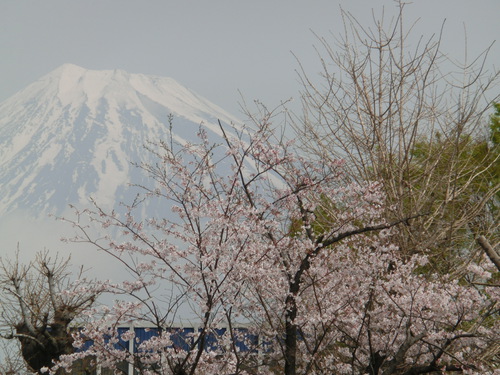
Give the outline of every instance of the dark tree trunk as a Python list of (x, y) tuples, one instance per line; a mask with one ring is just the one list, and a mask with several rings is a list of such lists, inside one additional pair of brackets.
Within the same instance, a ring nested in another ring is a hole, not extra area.
[(74, 348), (72, 344), (74, 340), (68, 329), (68, 326), (74, 315), (65, 308), (61, 308), (55, 312), (54, 321), (49, 325), (45, 325), (38, 327), (34, 327), (35, 332), (29, 329), (25, 323), (21, 323), (15, 326), (18, 339), (21, 345), (21, 351), (23, 358), (28, 366), (35, 372), (40, 373), (41, 368), (45, 367), (49, 368), (53, 366), (55, 361), (57, 361), (61, 355), (74, 353)]
[(297, 315), (297, 308), (295, 296), (298, 291), (299, 286), (294, 283), (290, 285), (290, 293), (286, 300), (285, 329), (285, 364), (284, 375), (296, 375), (296, 365), (297, 343), (297, 327), (295, 323), (295, 319)]

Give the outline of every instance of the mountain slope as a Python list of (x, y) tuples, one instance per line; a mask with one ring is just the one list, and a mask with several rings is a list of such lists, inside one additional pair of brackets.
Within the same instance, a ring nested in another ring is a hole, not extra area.
[(130, 197), (128, 183), (141, 184), (143, 178), (139, 171), (130, 166), (130, 162), (144, 160), (144, 145), (147, 141), (164, 138), (169, 129), (168, 115), (173, 115), (174, 138), (182, 143), (194, 138), (201, 123), (212, 137), (220, 137), (217, 119), (225, 123), (237, 123), (236, 119), (215, 105), (195, 94), (169, 78), (132, 74), (120, 70), (92, 71), (66, 63), (0, 104), (0, 215), (17, 210), (29, 211), (36, 216), (43, 216), (49, 213), (60, 214), (71, 204), (80, 206), (88, 203), (88, 198), (93, 195), (103, 208), (110, 209)]

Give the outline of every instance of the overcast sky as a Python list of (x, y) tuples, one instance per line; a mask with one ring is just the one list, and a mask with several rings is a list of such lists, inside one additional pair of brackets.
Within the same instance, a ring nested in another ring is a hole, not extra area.
[[(89, 69), (123, 69), (130, 72), (169, 76), (239, 117), (239, 91), (248, 102), (258, 99), (271, 107), (290, 97), (296, 98), (299, 87), (296, 71), (298, 64), (293, 54), (300, 60), (308, 73), (314, 75), (319, 71), (318, 59), (312, 46), (318, 43), (312, 31), (321, 36), (338, 35), (342, 30), (338, 7), (349, 11), (364, 23), (370, 22), (373, 9), (379, 15), (384, 5), (387, 18), (396, 11), (396, 3), (391, 0), (302, 0), (211, 0), (176, 1), (162, 0), (0, 0), (0, 102), (43, 75), (65, 63), (73, 63)], [(459, 57), (463, 55), (464, 35), (464, 23), (467, 30), (469, 50), (473, 54), (483, 50), (500, 35), (500, 0), (414, 0), (407, 9), (408, 22), (421, 18), (414, 35), (439, 33), (442, 22), (446, 18), (443, 49)], [(500, 61), (500, 47), (497, 42), (492, 49), (488, 67), (498, 66)]]

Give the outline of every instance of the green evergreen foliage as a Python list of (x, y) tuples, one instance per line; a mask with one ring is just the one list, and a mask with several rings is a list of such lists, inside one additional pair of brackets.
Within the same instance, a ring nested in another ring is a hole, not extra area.
[[(424, 211), (438, 213), (435, 220), (429, 226), (440, 226), (446, 230), (447, 225), (450, 234), (441, 245), (437, 240), (429, 250), (433, 264), (444, 272), (450, 272), (455, 265), (457, 258), (463, 258), (464, 254), (472, 254), (475, 247), (475, 238), (480, 235), (486, 235), (493, 243), (499, 240), (498, 222), (500, 203), (500, 104), (494, 104), (495, 113), (490, 116), (489, 132), (487, 136), (473, 138), (470, 134), (453, 136), (436, 133), (428, 137), (421, 137), (412, 151), (412, 159), (406, 175), (406, 183), (410, 191), (427, 189), (430, 193), (424, 207), (419, 208)], [(412, 192), (406, 195), (403, 204), (410, 212), (412, 208), (412, 197), (416, 195)], [(465, 211), (470, 218), (473, 209), (474, 219), (466, 222), (460, 218)], [(429, 186), (429, 178), (435, 180), (430, 190)], [(453, 231), (458, 235), (450, 236)], [(451, 253), (448, 249), (455, 249)]]

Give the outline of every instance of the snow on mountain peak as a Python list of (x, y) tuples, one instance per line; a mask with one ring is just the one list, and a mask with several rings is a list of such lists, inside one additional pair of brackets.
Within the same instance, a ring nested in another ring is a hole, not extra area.
[(63, 106), (65, 106), (71, 103), (77, 103), (87, 100), (90, 104), (96, 101), (98, 97), (102, 96), (102, 92), (109, 81), (106, 73), (98, 71), (89, 71), (72, 64), (66, 64), (53, 72), (58, 82), (57, 95)]
[(125, 201), (128, 183), (139, 184), (143, 182), (137, 171), (130, 167), (130, 161), (141, 161), (144, 155), (143, 146), (147, 141), (165, 138), (169, 128), (169, 114), (174, 116), (174, 137), (181, 142), (194, 138), (201, 123), (215, 137), (220, 136), (217, 119), (227, 123), (238, 123), (236, 119), (220, 108), (189, 90), (170, 78), (128, 73), (122, 70), (88, 70), (72, 64), (64, 64), (0, 104), (0, 190), (0, 213), (19, 209), (28, 209), (38, 213), (51, 212), (60, 213), (70, 204), (85, 204), (92, 195), (104, 206), (112, 208), (120, 201)]
[(88, 70), (72, 64), (65, 64), (48, 75), (58, 81), (57, 94), (62, 106), (85, 103), (93, 114), (95, 111), (95, 107), (102, 98), (110, 98), (116, 105), (126, 107), (134, 107), (144, 97), (169, 109), (173, 114), (185, 117), (195, 122), (200, 122), (204, 121), (207, 113), (216, 114), (217, 118), (227, 123), (238, 121), (219, 107), (209, 102), (181, 85), (171, 78), (138, 74), (130, 74), (123, 70)]

